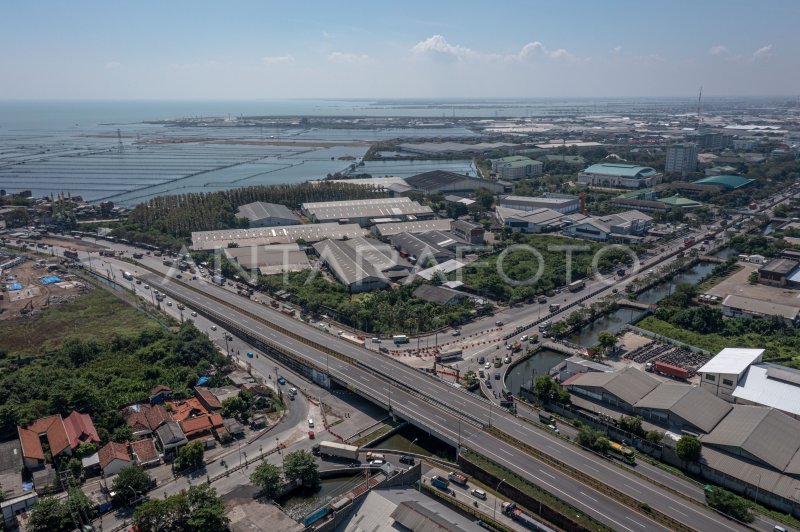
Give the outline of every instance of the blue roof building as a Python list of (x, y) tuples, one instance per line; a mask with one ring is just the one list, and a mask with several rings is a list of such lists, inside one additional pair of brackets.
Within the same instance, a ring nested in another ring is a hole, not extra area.
[(650, 187), (661, 182), (663, 176), (653, 168), (629, 164), (611, 163), (599, 163), (589, 167), (579, 174), (578, 183), (588, 185), (606, 187), (641, 188)]

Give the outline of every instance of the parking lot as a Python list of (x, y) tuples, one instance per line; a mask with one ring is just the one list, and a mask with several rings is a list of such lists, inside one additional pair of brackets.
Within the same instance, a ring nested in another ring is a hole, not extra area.
[(758, 284), (750, 284), (747, 279), (751, 273), (758, 269), (760, 265), (740, 261), (738, 264), (744, 267), (712, 288), (705, 293), (720, 297), (720, 304), (727, 295), (737, 295), (790, 306), (800, 306), (800, 291)]

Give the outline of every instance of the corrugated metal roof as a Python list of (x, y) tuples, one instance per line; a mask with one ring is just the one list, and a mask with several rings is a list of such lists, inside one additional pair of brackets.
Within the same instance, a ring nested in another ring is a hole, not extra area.
[(299, 218), (286, 206), (279, 204), (260, 202), (254, 202), (252, 203), (240, 206), (237, 210), (237, 217), (243, 217), (253, 222), (269, 218), (277, 218), (285, 220), (292, 220), (299, 224)]
[(730, 294), (723, 301), (722, 306), (747, 312), (753, 314), (771, 316), (780, 316), (790, 320), (795, 320), (800, 312), (800, 307), (784, 305), (770, 301), (764, 301), (734, 294)]
[(650, 167), (634, 165), (610, 163), (599, 163), (586, 168), (582, 173), (604, 175), (619, 176), (632, 178), (641, 177), (648, 177), (656, 174), (656, 170)]
[(659, 381), (642, 371), (630, 367), (620, 371), (604, 373), (596, 372), (591, 372), (580, 374), (580, 378), (572, 379), (571, 384), (575, 386), (601, 388), (629, 404), (634, 405), (659, 385)]
[(702, 389), (694, 386), (674, 383), (663, 382), (633, 406), (637, 408), (643, 408), (668, 411), (707, 433), (711, 431), (732, 409), (732, 405)]
[(302, 239), (308, 242), (315, 242), (329, 238), (333, 239), (352, 238), (363, 235), (366, 231), (357, 224), (320, 223), (275, 227), (205, 231), (192, 233), (192, 247), (196, 250), (205, 250), (219, 248), (226, 248), (231, 241), (237, 243), (240, 247), (266, 245), (281, 243), (292, 243)]
[(716, 185), (720, 185), (730, 189), (738, 189), (751, 183), (755, 180), (736, 175), (720, 175), (718, 176), (707, 177), (693, 182), (695, 184)]
[(800, 421), (789, 416), (773, 408), (754, 406), (736, 405), (730, 413), (717, 425), (711, 433), (702, 437), (703, 445), (715, 445), (739, 448), (778, 470), (783, 471), (791, 462), (800, 447)]
[(793, 382), (789, 379), (800, 379), (800, 372), (769, 364), (752, 364), (732, 394), (735, 398), (765, 406), (771, 407), (795, 415), (800, 415), (800, 382)]

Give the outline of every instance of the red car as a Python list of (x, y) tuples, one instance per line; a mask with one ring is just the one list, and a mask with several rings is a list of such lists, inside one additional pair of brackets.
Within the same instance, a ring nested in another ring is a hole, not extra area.
[(315, 435), (314, 431), (308, 431), (309, 440), (310, 439), (315, 439)]

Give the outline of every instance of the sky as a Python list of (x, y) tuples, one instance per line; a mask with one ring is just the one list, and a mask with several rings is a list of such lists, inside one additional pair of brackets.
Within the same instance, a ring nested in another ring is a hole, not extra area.
[(0, 21), (0, 99), (243, 100), (278, 98), (405, 98), (690, 96), (702, 89), (707, 96), (800, 95), (800, 0), (583, 0), (403, 1), (264, 1), (146, 0), (130, 1), (38, 0), (2, 3)]

